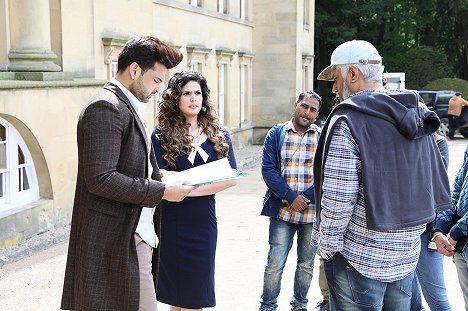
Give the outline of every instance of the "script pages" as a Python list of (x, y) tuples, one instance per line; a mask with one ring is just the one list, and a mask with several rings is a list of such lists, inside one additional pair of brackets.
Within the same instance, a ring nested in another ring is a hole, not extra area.
[(162, 178), (162, 182), (183, 181), (189, 181), (188, 185), (197, 185), (206, 184), (232, 179), (243, 177), (245, 173), (237, 172), (231, 168), (230, 164), (227, 158), (223, 158), (218, 160), (214, 161), (179, 172), (170, 175)]

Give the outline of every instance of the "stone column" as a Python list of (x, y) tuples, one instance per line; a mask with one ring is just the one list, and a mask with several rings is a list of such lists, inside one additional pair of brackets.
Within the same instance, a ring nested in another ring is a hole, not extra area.
[(25, 71), (30, 72), (35, 71), (44, 72), (61, 70), (60, 66), (53, 63), (53, 61), (57, 56), (51, 51), (50, 21), (49, 0), (9, 0), (10, 39), (11, 44), (11, 48), (8, 56), (10, 60), (8, 67), (8, 71)]

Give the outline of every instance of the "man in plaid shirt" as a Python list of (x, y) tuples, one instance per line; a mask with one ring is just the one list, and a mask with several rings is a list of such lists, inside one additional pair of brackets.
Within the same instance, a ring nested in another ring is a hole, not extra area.
[(433, 221), (435, 212), (450, 208), (450, 200), (448, 178), (439, 152), (432, 134), (438, 129), (440, 122), (436, 115), (418, 102), (418, 95), (414, 92), (389, 93), (382, 85), (382, 59), (375, 47), (367, 41), (353, 40), (344, 43), (336, 48), (331, 57), (331, 65), (319, 74), (318, 80), (334, 81), (333, 90), (343, 100), (332, 112), (328, 118), (317, 148), (314, 167), (314, 180), (318, 218), (314, 227), (313, 242), (324, 259), (324, 267), (330, 294), (331, 310), (355, 311), (360, 310), (409, 310), (414, 273), (420, 252), (420, 236), (424, 231), (427, 223)]
[(320, 132), (318, 127), (313, 123), (318, 115), (321, 104), (321, 99), (319, 95), (313, 92), (305, 92), (300, 94), (294, 105), (294, 116), (292, 120), (284, 123), (275, 125), (268, 133), (264, 143), (262, 159), (262, 175), (268, 188), (264, 200), (262, 215), (270, 217), (269, 236), (270, 247), (267, 265), (265, 269), (263, 291), (261, 298), (260, 311), (274, 311), (277, 307), (277, 298), (280, 292), (281, 276), (292, 244), (295, 233), (297, 233), (297, 265), (294, 282), (294, 294), (290, 303), (292, 311), (306, 311), (307, 295), (312, 278), (314, 258), (317, 248), (311, 245), (311, 236), (315, 216), (314, 193), (312, 169), (315, 151)]

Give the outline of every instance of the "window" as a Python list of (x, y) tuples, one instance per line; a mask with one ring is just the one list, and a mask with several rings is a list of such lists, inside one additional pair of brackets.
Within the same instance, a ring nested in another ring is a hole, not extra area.
[(118, 62), (116, 61), (111, 61), (110, 68), (111, 78), (115, 78), (115, 77), (117, 73), (118, 66)]
[(309, 10), (310, 6), (309, 4), (309, 0), (304, 0), (303, 7), (303, 24), (308, 27), (310, 23), (309, 22)]
[(202, 5), (202, 0), (189, 0), (189, 4), (193, 6), (201, 7)]
[(240, 121), (241, 125), (245, 120), (246, 100), (246, 73), (247, 69), (245, 64), (241, 64), (240, 67)]
[(192, 71), (200, 72), (201, 74), (201, 63), (195, 62), (193, 62), (190, 68), (191, 72)]
[(218, 0), (217, 3), (217, 11), (218, 13), (227, 14), (228, 12), (228, 0)]
[(1, 123), (0, 125), (0, 202), (4, 202), (1, 200), (4, 199), (6, 191), (5, 186), (6, 188), (5, 178), (7, 166), (7, 157), (6, 150), (7, 152), (6, 145), (7, 141), (6, 140), (6, 129)]
[(216, 53), (218, 72), (218, 117), (222, 125), (231, 125), (226, 121), (230, 119), (229, 112), (229, 108), (228, 102), (229, 96), (228, 91), (230, 86), (228, 78), (229, 76), (229, 68), (232, 64), (232, 61), (236, 51), (232, 51), (227, 49), (217, 49)]
[(251, 83), (252, 79), (252, 63), (254, 56), (253, 54), (246, 52), (239, 51), (238, 54), (239, 59), (240, 79), (240, 112), (239, 125), (240, 129), (243, 125), (248, 125), (249, 122), (251, 122), (251, 113), (252, 91), (252, 87)]
[(226, 79), (225, 74), (226, 76), (226, 64), (220, 64), (218, 68), (218, 117), (221, 124), (222, 125), (226, 124), (225, 123), (225, 107), (226, 107), (225, 103)]
[(18, 145), (18, 182), (19, 180), (18, 187), (18, 191), (20, 192), (25, 191), (30, 189), (28, 175), (26, 171), (27, 167), (27, 165), (24, 154), (21, 148)]
[(37, 178), (32, 158), (24, 141), (14, 127), (5, 120), (0, 118), (0, 207), (0, 212), (21, 205), (34, 201), (39, 199), (39, 192)]
[(305, 92), (306, 91), (312, 90), (311, 80), (312, 69), (313, 57), (315, 56), (308, 54), (303, 54), (302, 57), (302, 88)]
[[(166, 77), (163, 82), (160, 83), (160, 89), (158, 93), (156, 93), (154, 99), (157, 104), (159, 104), (163, 99), (162, 95), (164, 91), (166, 88), (166, 81), (168, 81), (167, 74)], [(169, 71), (168, 72), (169, 74)]]
[(118, 56), (121, 51), (127, 40), (119, 38), (109, 38), (105, 37), (101, 39), (103, 44), (104, 52), (104, 63), (107, 68), (107, 80), (114, 78), (117, 72), (117, 68)]
[(211, 50), (203, 46), (196, 45), (186, 46), (187, 54), (187, 66), (190, 70), (195, 71), (199, 71), (197, 72), (203, 73), (203, 68), (206, 64), (206, 61), (208, 57)]
[(247, 17), (247, 0), (240, 0), (240, 18), (243, 19), (247, 19), (248, 15)]
[(308, 90), (309, 88), (309, 66), (304, 66), (303, 68), (303, 72), (302, 83), (303, 81), (302, 89), (304, 90)]

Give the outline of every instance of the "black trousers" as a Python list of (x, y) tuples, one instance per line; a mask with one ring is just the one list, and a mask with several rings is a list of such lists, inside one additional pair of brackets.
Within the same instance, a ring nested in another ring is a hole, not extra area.
[(454, 137), (455, 132), (459, 126), (460, 124), (460, 117), (458, 116), (449, 115), (448, 117), (449, 125), (449, 130), (448, 135), (449, 139), (453, 139)]

